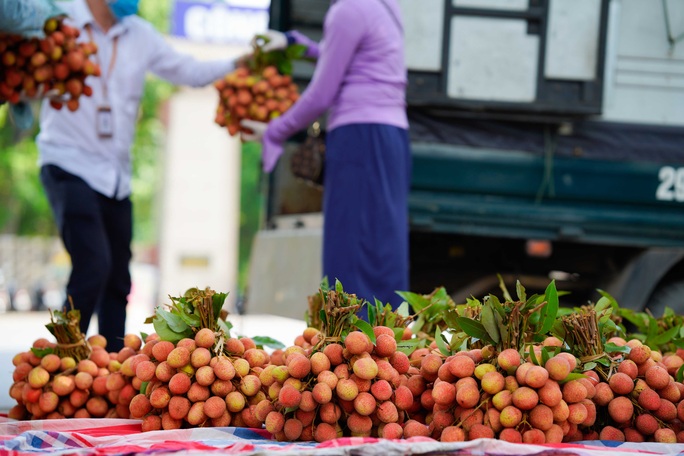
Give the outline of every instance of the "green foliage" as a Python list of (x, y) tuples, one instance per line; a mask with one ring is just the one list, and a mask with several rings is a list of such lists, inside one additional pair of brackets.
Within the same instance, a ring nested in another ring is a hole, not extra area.
[(264, 336), (255, 336), (251, 338), (257, 347), (262, 349), (266, 347), (274, 349), (282, 349), (286, 348), (284, 344), (277, 340), (270, 337)]
[(266, 66), (275, 66), (280, 74), (291, 75), (293, 70), (293, 60), (299, 60), (303, 58), (307, 49), (306, 45), (296, 44), (289, 45), (286, 49), (263, 52), (260, 48), (270, 40), (264, 35), (258, 35), (256, 43), (253, 50), (253, 54), (248, 64), (252, 72), (259, 74)]
[(353, 325), (361, 331), (367, 336), (375, 346), (376, 339), (374, 331), (372, 326), (367, 322), (357, 318), (359, 317), (352, 317)]
[(427, 346), (427, 342), (426, 339), (420, 338), (411, 338), (413, 339), (403, 340), (397, 343), (397, 350), (407, 355), (409, 355), (419, 348), (423, 348)]
[(38, 131), (36, 125), (32, 130), (25, 132), (19, 132), (11, 122), (8, 113), (8, 105), (1, 105), (0, 110), (0, 232), (24, 235), (55, 235), (56, 231), (49, 205), (41, 184), (37, 167), (38, 151), (34, 139)]
[(449, 331), (453, 334), (450, 345), (451, 350), (473, 348), (484, 344), (494, 346), (499, 352), (510, 347), (520, 351), (528, 344), (542, 341), (546, 337), (556, 321), (559, 307), (558, 294), (553, 280), (547, 287), (544, 295), (535, 295), (528, 297), (525, 289), (519, 281), (516, 284), (517, 300), (513, 301), (510, 294), (501, 281), (502, 290), (505, 302), (501, 303), (498, 297), (490, 294), (481, 302), (473, 298), (468, 300), (466, 304), (457, 306), (446, 319), (449, 325)]
[(396, 337), (400, 340), (403, 334), (403, 330), (413, 318), (409, 316), (409, 306), (407, 302), (402, 303), (396, 311), (393, 310), (391, 304), (384, 304), (376, 298), (374, 304), (367, 302), (366, 304), (368, 312), (368, 322), (373, 326), (384, 326), (395, 330)]
[(413, 333), (422, 338), (431, 339), (435, 333), (436, 328), (445, 329), (448, 325), (445, 319), (449, 311), (455, 309), (456, 305), (449, 295), (444, 287), (438, 287), (431, 293), (427, 295), (423, 295), (407, 291), (398, 291), (397, 294), (405, 300), (411, 307), (415, 313), (412, 328)]
[(157, 30), (163, 33), (167, 33), (170, 29), (170, 21), (173, 3), (172, 0), (145, 0), (140, 2), (138, 15), (151, 23)]
[(221, 310), (228, 293), (217, 293), (210, 289), (201, 290), (194, 288), (189, 290), (182, 296), (169, 298), (171, 302), (166, 307), (158, 306), (153, 317), (148, 318), (147, 323), (152, 323), (156, 332), (162, 340), (166, 340), (175, 343), (184, 338), (192, 338), (196, 332), (203, 328), (208, 328), (215, 332), (222, 331), (224, 337), (230, 337), (231, 325), (221, 318)]
[[(319, 326), (311, 324), (309, 326), (319, 329), (323, 337), (315, 349), (321, 350), (332, 341), (339, 342), (344, 340), (349, 332), (359, 329), (375, 341), (373, 329), (368, 323), (358, 318), (355, 313), (365, 305), (365, 300), (345, 291), (341, 282), (336, 279), (334, 289), (325, 290), (321, 288), (318, 293), (319, 297), (316, 301), (316, 306), (309, 309), (309, 315), (318, 314), (319, 318), (315, 321)], [(315, 320), (309, 319), (308, 324)]]
[(261, 218), (263, 203), (262, 180), (264, 176), (261, 172), (261, 145), (253, 142), (243, 143), (241, 166), (240, 211), (238, 285), (240, 290), (246, 290), (249, 279), (249, 262), (254, 238), (261, 225)]
[(669, 351), (673, 351), (677, 348), (684, 348), (684, 316), (677, 315), (671, 308), (667, 306), (662, 317), (656, 318), (648, 312), (637, 312), (630, 309), (619, 309), (620, 316), (631, 323), (636, 327), (636, 331), (628, 336), (631, 338), (636, 338), (652, 349), (657, 349), (664, 353)]

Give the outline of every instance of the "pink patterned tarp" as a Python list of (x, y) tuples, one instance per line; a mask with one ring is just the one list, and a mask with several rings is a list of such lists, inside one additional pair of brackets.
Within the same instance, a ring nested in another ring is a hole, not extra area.
[(230, 427), (220, 428), (199, 428), (141, 433), (140, 420), (104, 419), (79, 419), (15, 421), (0, 417), (0, 455), (122, 455), (198, 455), (237, 454), (241, 456), (274, 454), (303, 456), (310, 455), (358, 455), (362, 456), (421, 455), (505, 456), (516, 455), (561, 456), (617, 456), (623, 454), (645, 454), (684, 456), (684, 444), (627, 443), (596, 441), (573, 444), (543, 445), (514, 444), (492, 439), (480, 439), (468, 442), (441, 443), (429, 438), (413, 438), (405, 440), (391, 440), (372, 438), (343, 438), (322, 443), (308, 442), (284, 443), (274, 441), (266, 431), (262, 430)]

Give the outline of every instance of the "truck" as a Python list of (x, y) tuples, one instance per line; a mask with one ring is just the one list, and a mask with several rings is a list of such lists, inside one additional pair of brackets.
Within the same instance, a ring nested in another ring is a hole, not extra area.
[[(407, 99), (413, 166), (409, 203), (411, 291), (425, 293), (443, 285), (456, 302), (499, 292), (500, 280), (510, 286), (518, 281), (529, 290), (542, 290), (554, 279), (558, 289), (570, 292), (563, 300), (575, 306), (595, 301), (602, 290), (611, 294), (622, 307), (662, 315), (665, 306), (684, 313), (684, 3), (675, 1), (603, 0), (400, 0), (403, 16), (408, 77)], [(300, 317), (306, 309), (306, 296), (315, 291), (320, 275), (321, 191), (295, 180), (288, 169), (288, 155), (302, 140), (294, 137), (268, 185), (268, 202), (263, 230), (258, 234), (252, 257), (251, 293), (248, 301), (251, 308)], [(271, 0), (270, 27), (282, 31), (297, 29), (315, 39), (321, 38), (323, 17), (331, 2), (318, 0)], [(314, 68), (310, 64), (296, 64), (294, 78), (304, 87)]]

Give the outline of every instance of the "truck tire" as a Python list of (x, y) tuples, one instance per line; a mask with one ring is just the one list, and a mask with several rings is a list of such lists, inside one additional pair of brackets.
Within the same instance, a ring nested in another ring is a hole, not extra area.
[(651, 312), (654, 317), (658, 318), (662, 316), (666, 307), (670, 308), (678, 315), (684, 315), (684, 280), (681, 280), (665, 284), (654, 291), (646, 306)]

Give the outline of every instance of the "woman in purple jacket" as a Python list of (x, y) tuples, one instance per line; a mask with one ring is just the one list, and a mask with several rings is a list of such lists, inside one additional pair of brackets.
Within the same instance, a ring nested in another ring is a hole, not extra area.
[[(243, 126), (253, 130), (255, 135), (245, 135), (242, 139), (263, 141), (263, 165), (266, 172), (272, 171), (283, 150), (283, 144), (291, 135), (305, 129), (323, 113), (328, 110), (324, 201), (323, 274), (333, 283), (338, 278), (346, 290), (372, 302), (375, 298), (396, 308), (402, 301), (395, 292), (408, 289), (408, 215), (407, 203), (411, 172), (411, 162), (405, 101), (407, 74), (405, 65), (403, 32), (397, 0), (338, 0), (333, 2), (325, 18), (320, 46), (294, 30), (285, 34), (269, 30), (271, 48), (282, 47), (294, 42), (308, 46), (307, 55), (317, 59), (314, 76), (300, 98), (285, 114), (267, 124), (244, 120)], [(366, 309), (359, 316), (366, 318)]]

